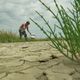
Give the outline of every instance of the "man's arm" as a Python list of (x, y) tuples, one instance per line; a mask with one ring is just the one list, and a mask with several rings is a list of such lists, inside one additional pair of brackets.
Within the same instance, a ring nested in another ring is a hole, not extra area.
[(31, 34), (28, 27), (27, 26), (27, 30), (30, 34), (31, 36)]

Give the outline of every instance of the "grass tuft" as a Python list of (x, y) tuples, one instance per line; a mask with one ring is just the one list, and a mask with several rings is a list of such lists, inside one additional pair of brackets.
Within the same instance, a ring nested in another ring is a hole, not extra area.
[(18, 42), (31, 42), (34, 41), (32, 42), (39, 41), (49, 41), (49, 39), (47, 38), (37, 38), (39, 39), (35, 38), (28, 38), (28, 40), (26, 41), (24, 37), (21, 39), (20, 39), (19, 35), (17, 35), (14, 33), (1, 30), (0, 33), (0, 42), (3, 43)]
[(15, 33), (4, 31), (0, 31), (0, 42), (4, 43), (11, 42), (19, 42), (24, 41), (24, 39), (20, 39), (19, 36), (18, 37)]

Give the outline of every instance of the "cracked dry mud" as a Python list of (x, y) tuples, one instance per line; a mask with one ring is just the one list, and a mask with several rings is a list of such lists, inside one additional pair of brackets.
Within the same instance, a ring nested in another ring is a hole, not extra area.
[(52, 44), (48, 41), (40, 41), (42, 42), (37, 41), (39, 42), (28, 42), (24, 43), (26, 42), (18, 43), (0, 43), (0, 80), (80, 80), (80, 65), (79, 65), (76, 63), (72, 62), (64, 57), (64, 56), (55, 49), (50, 46), (49, 44)]

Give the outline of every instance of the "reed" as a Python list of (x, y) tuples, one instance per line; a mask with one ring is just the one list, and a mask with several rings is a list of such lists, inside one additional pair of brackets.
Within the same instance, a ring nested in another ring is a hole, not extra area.
[[(48, 11), (54, 16), (53, 21), (55, 17), (55, 19), (56, 19), (58, 23), (53, 25), (50, 25), (44, 17), (44, 16), (40, 14), (40, 13), (36, 11), (36, 12), (42, 19), (46, 24), (49, 29), (49, 31), (47, 31), (42, 27), (44, 26), (40, 25), (37, 21), (35, 21), (31, 18), (30, 18), (32, 22), (33, 22), (39, 27), (42, 32), (43, 30), (43, 32), (49, 39), (52, 43), (52, 47), (54, 47), (61, 53), (69, 59), (76, 62), (80, 63), (80, 0), (74, 0), (73, 4), (72, 2), (71, 4), (73, 8), (74, 9), (69, 9), (68, 7), (68, 14), (67, 12), (62, 5), (59, 6), (56, 1), (57, 0), (54, 0), (55, 5), (57, 10), (58, 10), (58, 15), (53, 11), (52, 11), (50, 7), (49, 7), (41, 0), (39, 0), (42, 5), (47, 8)], [(60, 29), (61, 32), (56, 33), (56, 28)], [(49, 35), (50, 33), (53, 37), (53, 38)], [(54, 31), (53, 29), (54, 26)]]

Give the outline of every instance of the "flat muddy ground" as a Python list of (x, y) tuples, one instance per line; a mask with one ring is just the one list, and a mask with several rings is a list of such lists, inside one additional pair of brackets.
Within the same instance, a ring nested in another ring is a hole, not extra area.
[(65, 57), (58, 51), (50, 46), (51, 42), (47, 41), (37, 41), (35, 42), (27, 42), (11, 43), (0, 43), (0, 80), (80, 80), (80, 65), (69, 60)]

